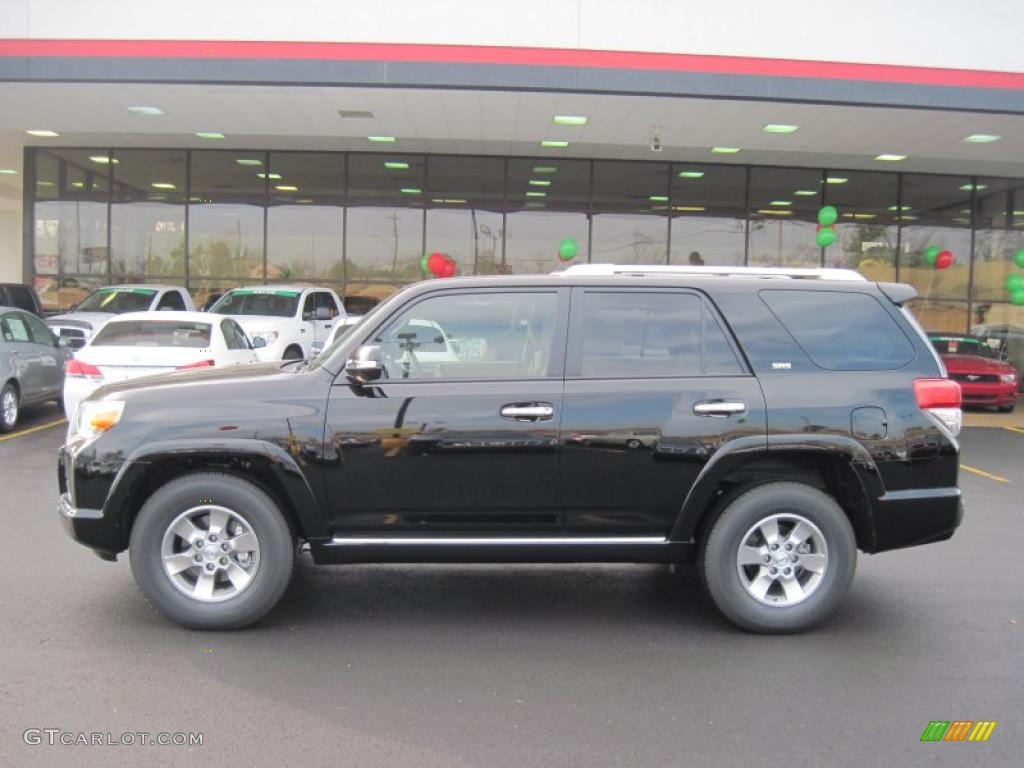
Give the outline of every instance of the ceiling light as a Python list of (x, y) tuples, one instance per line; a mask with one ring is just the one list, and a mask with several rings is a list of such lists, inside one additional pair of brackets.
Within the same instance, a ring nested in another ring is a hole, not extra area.
[(258, 178), (262, 179), (279, 180), (283, 177), (279, 174), (275, 173), (257, 173)]
[(841, 215), (845, 218), (859, 219), (871, 219), (876, 218), (876, 214), (862, 213), (844, 213)]
[(366, 139), (372, 143), (396, 143), (397, 139), (393, 136), (368, 136)]
[(156, 189), (162, 189), (169, 190), (176, 189), (176, 185), (172, 183), (166, 182), (155, 182), (150, 185)]
[(404, 194), (414, 195), (418, 195), (422, 192), (420, 188), (408, 187), (400, 188), (400, 192)]
[(132, 112), (138, 114), (151, 116), (162, 115), (163, 111), (159, 108), (154, 106), (128, 106), (127, 109)]
[(815, 196), (819, 194), (819, 192), (815, 190), (796, 190), (793, 194), (797, 196)]
[(541, 208), (545, 207), (545, 203), (537, 201), (530, 201), (525, 203), (525, 207), (530, 208)]
[(225, 134), (218, 132), (196, 132), (195, 136), (201, 139), (212, 140), (221, 140), (225, 138)]
[(549, 180), (530, 179), (528, 183), (531, 186), (549, 187), (553, 183)]
[(900, 206), (898, 207), (894, 205), (887, 208), (888, 211), (898, 211), (896, 210), (904, 211), (908, 211), (912, 210), (912, 206)]
[(16, 175), (20, 172), (14, 169), (0, 169), (0, 175)]
[(275, 189), (285, 192), (294, 192), (298, 191), (298, 187), (291, 185), (275, 185)]
[(100, 156), (90, 156), (89, 159), (91, 161), (100, 164), (118, 164), (119, 161), (115, 158), (114, 160), (108, 156), (104, 155)]
[(77, 188), (84, 188), (84, 182), (80, 181), (76, 181), (71, 183), (71, 186)]
[(699, 179), (704, 177), (705, 172), (701, 171), (685, 170), (680, 172), (676, 175), (680, 178), (693, 179)]
[(528, 191), (524, 194), (528, 197), (546, 197), (546, 192), (534, 191)]
[(534, 174), (551, 174), (557, 172), (557, 167), (553, 166), (534, 166), (532, 170)]
[(997, 135), (981, 134), (973, 134), (964, 138), (963, 141), (969, 143), (991, 143), (1000, 140), (1001, 136)]
[(436, 204), (464, 204), (468, 201), (466, 199), (456, 198), (435, 198), (431, 201)]
[(338, 113), (341, 118), (350, 119), (364, 119), (373, 118), (374, 116), (371, 111), (363, 110), (338, 110)]
[(38, 186), (51, 187), (55, 186), (55, 183), (50, 181), (45, 181), (41, 180), (36, 182), (37, 187)]
[(150, 200), (161, 201), (167, 199), (167, 195), (161, 194), (148, 194), (146, 198)]
[(44, 129), (31, 129), (24, 131), (29, 135), (36, 137), (43, 137), (47, 138), (54, 137), (58, 137), (60, 134), (55, 131)]
[(681, 212), (702, 212), (706, 210), (706, 206), (674, 206), (673, 210)]
[(711, 153), (722, 154), (735, 154), (739, 152), (741, 148), (737, 147), (719, 147), (717, 146), (710, 149)]
[(785, 216), (792, 215), (793, 212), (788, 210), (757, 209), (757, 213), (764, 215), (772, 215)]
[(844, 177), (827, 177), (825, 181), (829, 184), (844, 184), (848, 182), (848, 178)]
[(785, 124), (765, 124), (762, 129), (763, 133), (786, 134), (790, 134), (795, 132), (799, 129), (799, 125)]
[(987, 189), (987, 185), (983, 184), (966, 184), (959, 187), (959, 190), (964, 191), (981, 191)]
[(651, 202), (668, 202), (668, 197), (663, 195), (652, 195), (647, 198)]
[(793, 202), (782, 200), (774, 200), (770, 202), (770, 205), (775, 206), (791, 206)]
[(405, 162), (397, 161), (384, 161), (384, 168), (392, 170), (405, 170), (409, 168), (409, 163)]
[(890, 162), (897, 162), (905, 160), (907, 157), (906, 155), (894, 154), (882, 154), (875, 156), (875, 160), (879, 161)]
[(310, 198), (302, 198), (300, 199), (295, 199), (294, 201), (295, 203), (304, 204), (310, 204), (314, 202), (314, 199)]
[(1020, 216), (1024, 216), (1024, 210), (1013, 210), (1011, 215), (1015, 217)]
[(262, 160), (257, 159), (253, 158), (236, 158), (236, 163), (242, 166), (257, 166), (262, 165)]
[(559, 115), (553, 118), (553, 122), (558, 125), (575, 126), (582, 126), (587, 124), (588, 120), (587, 116)]
[(547, 148), (565, 148), (569, 147), (569, 141), (553, 140), (541, 140), (541, 146)]

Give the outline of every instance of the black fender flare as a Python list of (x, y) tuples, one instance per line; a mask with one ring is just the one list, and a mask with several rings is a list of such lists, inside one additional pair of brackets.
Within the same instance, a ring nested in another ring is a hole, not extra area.
[(294, 458), (280, 446), (263, 440), (247, 438), (219, 439), (181, 439), (148, 443), (132, 453), (120, 468), (104, 503), (104, 512), (118, 521), (126, 547), (131, 524), (127, 517), (137, 492), (147, 481), (151, 472), (158, 471), (154, 466), (166, 461), (211, 459), (213, 469), (224, 465), (231, 472), (230, 465), (241, 461), (256, 462), (260, 471), (246, 473), (260, 482), (275, 487), (290, 507), (282, 510), (303, 538), (329, 537), (325, 512), (320, 500)]
[(877, 465), (868, 451), (860, 442), (847, 436), (830, 434), (780, 434), (767, 436), (767, 445), (764, 437), (741, 437), (729, 442), (716, 452), (704, 466), (686, 496), (669, 536), (671, 541), (693, 541), (702, 518), (707, 511), (724, 477), (755, 458), (771, 458), (773, 454), (782, 452), (812, 455), (828, 455), (841, 458), (851, 469), (867, 502), (862, 523), (867, 547), (872, 546), (875, 538), (875, 528), (872, 511), (873, 502), (884, 494), (884, 485)]

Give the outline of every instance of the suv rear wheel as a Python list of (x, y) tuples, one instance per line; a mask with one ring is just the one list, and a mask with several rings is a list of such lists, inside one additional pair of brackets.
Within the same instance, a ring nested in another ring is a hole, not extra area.
[(754, 632), (775, 633), (800, 632), (818, 623), (838, 607), (852, 582), (856, 561), (856, 539), (848, 518), (834, 499), (816, 488), (792, 481), (760, 485), (732, 499), (714, 523), (700, 548), (698, 567), (709, 596), (722, 613), (737, 626)]
[(133, 526), (130, 542), (131, 567), (139, 587), (160, 612), (173, 621), (190, 629), (238, 629), (259, 620), (276, 605), (289, 583), (294, 563), (295, 547), (288, 524), (270, 497), (251, 483), (231, 475), (216, 473), (196, 473), (177, 478), (158, 489), (145, 503)]

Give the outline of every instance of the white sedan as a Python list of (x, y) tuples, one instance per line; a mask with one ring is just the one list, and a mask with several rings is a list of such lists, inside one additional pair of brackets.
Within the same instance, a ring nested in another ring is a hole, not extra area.
[(108, 322), (67, 362), (63, 399), (65, 414), (71, 419), (79, 401), (104, 384), (173, 371), (254, 363), (259, 360), (242, 328), (233, 319), (197, 312), (165, 311), (151, 311), (123, 314)]

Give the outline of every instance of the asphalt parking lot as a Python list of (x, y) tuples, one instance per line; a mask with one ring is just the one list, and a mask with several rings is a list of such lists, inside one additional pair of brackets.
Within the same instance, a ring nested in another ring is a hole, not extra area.
[[(1024, 547), (1024, 411), (1004, 427), (968, 428), (963, 435), (965, 523), (951, 542), (860, 559), (857, 578), (844, 608), (822, 629), (796, 637), (761, 637), (739, 633), (719, 617), (700, 593), (694, 573), (649, 566), (354, 566), (316, 569), (305, 562), (283, 604), (256, 628), (237, 633), (193, 633), (169, 624), (148, 607), (134, 585), (126, 558), (106, 564), (68, 538), (57, 521), (54, 456), (65, 432), (55, 408), (30, 411), (18, 434), (0, 438), (5, 550), (0, 560), (0, 766), (145, 764), (183, 766), (213, 760), (231, 765), (444, 766), (1020, 765), (1024, 742), (1024, 611), (1019, 568)], [(21, 735), (28, 728), (58, 728), (65, 732), (203, 732), (203, 746), (28, 746)], [(996, 720), (998, 724), (987, 743), (920, 743), (930, 720)]]

